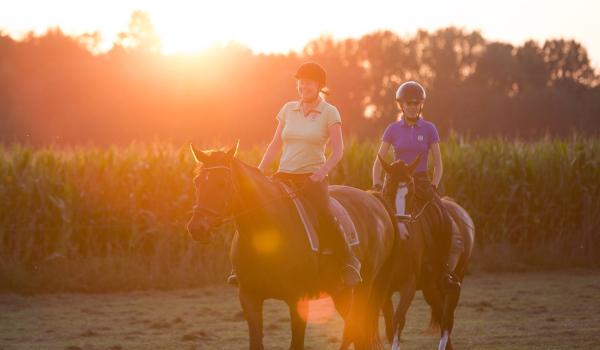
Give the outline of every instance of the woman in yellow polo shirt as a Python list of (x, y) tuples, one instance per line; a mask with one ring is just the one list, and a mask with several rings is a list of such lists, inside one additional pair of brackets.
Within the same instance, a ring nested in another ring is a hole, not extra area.
[[(360, 282), (360, 264), (353, 254), (332, 215), (329, 206), (328, 180), (327, 175), (341, 159), (343, 152), (343, 141), (341, 127), (341, 118), (337, 108), (325, 101), (320, 95), (326, 85), (326, 72), (318, 63), (309, 62), (301, 65), (295, 75), (299, 100), (286, 103), (277, 114), (278, 125), (272, 138), (258, 167), (263, 173), (273, 162), (282, 150), (277, 173), (274, 177), (281, 180), (290, 181), (301, 191), (300, 195), (304, 197), (310, 205), (314, 206), (319, 214), (318, 234), (321, 242), (331, 242), (334, 253), (343, 262), (343, 279), (346, 286), (353, 286)], [(332, 151), (328, 159), (325, 155), (325, 148), (328, 140)]]

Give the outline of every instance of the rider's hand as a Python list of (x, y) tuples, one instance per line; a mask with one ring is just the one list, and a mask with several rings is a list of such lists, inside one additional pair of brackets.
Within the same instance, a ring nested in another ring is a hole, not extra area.
[(313, 172), (310, 176), (310, 180), (317, 183), (322, 181), (327, 175), (327, 173), (321, 169), (316, 170), (318, 171)]

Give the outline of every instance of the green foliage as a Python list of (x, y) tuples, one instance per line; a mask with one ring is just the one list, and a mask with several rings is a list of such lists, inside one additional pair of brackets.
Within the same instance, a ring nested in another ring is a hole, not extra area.
[[(167, 143), (133, 144), (125, 148), (34, 149), (17, 145), (0, 149), (0, 279), (0, 289), (26, 291), (59, 291), (64, 290), (97, 291), (124, 289), (185, 287), (223, 280), (229, 268), (228, 249), (232, 227), (225, 228), (207, 247), (197, 244), (188, 237), (185, 227), (195, 198), (192, 180), (194, 164), (187, 147), (177, 149)], [(594, 266), (600, 263), (598, 229), (600, 220), (600, 139), (574, 136), (568, 139), (546, 138), (529, 143), (498, 138), (471, 139), (453, 135), (443, 146), (445, 194), (454, 198), (470, 212), (476, 224), (477, 249), (493, 252), (495, 246), (511, 247), (510, 259), (544, 267), (569, 266)], [(371, 169), (377, 147), (376, 143), (347, 140), (344, 158), (331, 175), (332, 182), (367, 189), (371, 183)], [(255, 147), (240, 153), (239, 157), (251, 164), (257, 164), (263, 148)], [(488, 256), (478, 261), (491, 261)], [(488, 262), (485, 269), (494, 269)]]

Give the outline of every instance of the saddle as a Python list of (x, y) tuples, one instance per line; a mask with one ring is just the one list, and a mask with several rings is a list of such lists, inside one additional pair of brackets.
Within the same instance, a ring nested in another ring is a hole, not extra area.
[[(318, 234), (313, 224), (315, 215), (311, 215), (310, 211), (305, 204), (292, 187), (284, 182), (276, 181), (276, 182), (289, 197), (292, 201), (296, 209), (296, 211), (305, 229), (306, 236), (312, 250), (316, 252), (320, 252), (326, 254), (329, 252), (325, 249), (321, 249)], [(332, 197), (330, 197), (330, 207), (335, 220), (344, 234), (346, 242), (350, 247), (357, 245), (360, 243), (359, 237), (353, 221), (348, 212), (339, 201)]]

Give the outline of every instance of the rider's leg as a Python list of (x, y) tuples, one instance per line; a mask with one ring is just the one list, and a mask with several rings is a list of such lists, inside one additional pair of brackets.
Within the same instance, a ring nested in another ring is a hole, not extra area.
[(343, 281), (346, 286), (354, 286), (362, 281), (360, 273), (361, 266), (360, 262), (355, 256), (345, 240), (344, 234), (332, 214), (329, 203), (328, 180), (326, 179), (318, 183), (311, 183), (308, 187), (306, 193), (310, 204), (314, 206), (319, 217), (319, 227), (318, 231), (322, 241), (330, 243), (336, 254), (340, 259), (343, 265)]
[(415, 177), (416, 200), (416, 209), (421, 210), (426, 205), (431, 205), (433, 208), (425, 208), (424, 212), (428, 214), (432, 221), (438, 221), (433, 226), (433, 230), (432, 235), (438, 248), (441, 267), (441, 277), (442, 285), (447, 288), (453, 288), (460, 287), (460, 284), (454, 273), (462, 252), (463, 248), (462, 238), (458, 229), (444, 207), (438, 194), (425, 174), (420, 174)]
[(461, 255), (464, 249), (464, 244), (463, 239), (459, 230), (456, 223), (452, 222), (452, 231), (451, 242), (449, 252), (444, 264), (443, 269), (443, 282), (446, 287), (459, 287), (460, 283), (454, 273), (458, 264)]

